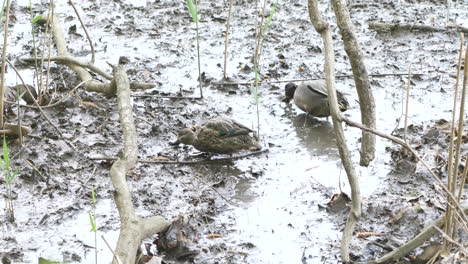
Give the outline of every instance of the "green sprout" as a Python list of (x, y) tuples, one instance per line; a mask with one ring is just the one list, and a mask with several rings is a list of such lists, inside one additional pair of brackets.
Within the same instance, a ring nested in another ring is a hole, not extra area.
[(198, 66), (198, 70), (199, 78), (198, 76), (199, 81), (200, 97), (203, 98), (202, 83), (201, 69), (200, 54), (200, 48), (199, 41), (200, 43), (199, 32), (199, 27), (198, 25), (199, 21), (198, 8), (198, 4), (197, 0), (195, 0), (195, 4), (192, 0), (186, 0), (189, 11), (190, 14), (196, 26), (196, 32), (197, 50)]

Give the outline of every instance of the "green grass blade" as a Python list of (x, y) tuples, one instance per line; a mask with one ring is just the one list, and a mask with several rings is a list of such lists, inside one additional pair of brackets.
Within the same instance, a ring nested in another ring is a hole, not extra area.
[(6, 141), (6, 138), (4, 134), (3, 141), (3, 153), (4, 157), (3, 157), (5, 164), (5, 169), (8, 170), (9, 170), (10, 166), (9, 156), (8, 149)]
[(89, 218), (91, 227), (92, 227), (92, 231), (96, 233), (97, 231), (95, 220), (95, 215), (91, 212), (87, 213), (89, 214)]
[(39, 257), (38, 262), (40, 264), (61, 264), (64, 262), (59, 261), (55, 261), (46, 259), (41, 257)]
[(38, 20), (42, 18), (42, 16), (38, 15), (40, 16), (36, 16), (31, 22), (31, 24), (33, 24), (37, 23)]
[(193, 0), (189, 0), (185, 1), (187, 2), (187, 7), (188, 5), (189, 12), (195, 23), (196, 22), (197, 24), (198, 20), (199, 22), (198, 17), (196, 5), (193, 2)]
[(96, 206), (96, 197), (94, 189), (94, 186), (92, 186), (91, 191), (92, 198), (93, 204), (94, 209)]
[(4, 0), (2, 6), (1, 10), (0, 11), (0, 20), (3, 18), (4, 10), (7, 2), (8, 1)]
[(266, 32), (268, 28), (272, 22), (272, 19), (276, 11), (276, 9), (278, 5), (278, 0), (273, 4), (273, 5), (268, 18), (265, 24), (263, 32)]

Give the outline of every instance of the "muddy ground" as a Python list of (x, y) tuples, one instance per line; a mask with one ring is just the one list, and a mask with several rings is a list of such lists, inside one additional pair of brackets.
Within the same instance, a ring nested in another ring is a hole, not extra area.
[[(165, 263), (338, 263), (341, 232), (347, 215), (347, 210), (329, 210), (327, 204), (340, 187), (349, 194), (346, 177), (337, 153), (331, 121), (307, 117), (296, 108), (281, 103), (284, 83), (267, 83), (273, 81), (323, 77), (323, 49), (321, 39), (309, 22), (306, 1), (281, 1), (264, 42), (261, 59), (260, 116), (261, 139), (267, 153), (223, 164), (167, 165), (140, 163), (126, 177), (133, 192), (133, 202), (140, 216), (161, 215), (169, 219), (186, 216), (192, 228), (190, 248), (198, 251), (198, 255), (178, 260), (166, 253)], [(116, 100), (78, 89), (70, 99), (44, 112), (63, 134), (63, 139), (38, 110), (22, 108), (23, 123), (33, 128), (22, 149), (9, 139), (12, 159), (20, 174), (14, 183), (16, 223), (8, 223), (2, 210), (0, 254), (6, 263), (36, 263), (39, 257), (75, 263), (94, 263), (94, 235), (89, 224), (88, 213), (93, 208), (90, 196), (91, 185), (97, 190), (97, 230), (112, 246), (116, 242), (119, 226), (118, 213), (112, 200), (113, 191), (109, 176), (110, 161), (97, 159), (117, 156), (122, 144)], [(157, 84), (154, 90), (134, 92), (133, 103), (139, 142), (140, 159), (199, 160), (194, 149), (186, 146), (170, 146), (178, 129), (218, 115), (231, 116), (248, 126), (255, 127), (257, 116), (249, 85), (220, 86), (215, 83), (223, 77), (223, 53), (227, 3), (223, 1), (202, 1), (200, 7), (201, 67), (205, 74), (204, 99), (167, 99), (159, 96), (198, 96), (195, 30), (184, 1), (75, 1), (96, 47), (96, 65), (111, 72), (105, 61), (116, 63), (121, 55), (130, 59), (128, 74), (132, 80)], [(468, 3), (459, 0), (447, 8), (444, 1), (349, 1), (350, 10), (370, 74), (389, 74), (371, 78), (377, 108), (378, 130), (401, 133), (402, 102), (407, 76), (394, 74), (406, 73), (410, 63), (413, 69), (410, 108), (410, 140), (443, 178), (446, 172), (435, 156), (446, 155), (446, 132), (428, 133), (441, 119), (450, 120), (459, 43), (458, 32), (376, 32), (367, 28), (368, 21), (433, 25), (468, 24)], [(440, 215), (446, 206), (430, 175), (419, 165), (402, 161), (399, 148), (384, 140), (377, 140), (377, 158), (369, 168), (358, 167), (360, 131), (346, 127), (346, 137), (359, 173), (363, 199), (363, 214), (352, 243), (353, 260), (366, 261), (381, 256), (411, 238)], [(249, 82), (254, 77), (252, 59), (255, 38), (255, 1), (234, 1), (227, 70), (229, 77), (240, 82)], [(27, 1), (13, 1), (9, 51), (10, 60), (31, 56), (32, 45)], [(74, 56), (90, 58), (89, 46), (72, 8), (64, 3), (57, 3), (56, 10), (62, 22), (70, 50)], [(52, 64), (50, 89), (56, 100), (66, 95), (80, 81), (67, 66)], [(337, 75), (349, 75), (351, 71), (328, 1), (320, 1), (321, 9), (333, 28)], [(337, 80), (338, 87), (347, 94), (352, 107), (344, 114), (359, 121), (359, 108), (352, 78), (344, 77)], [(99, 263), (110, 263), (111, 253), (99, 237), (97, 248)], [(43, 1), (33, 1), (33, 13), (42, 14), (49, 8)], [(32, 70), (24, 66), (21, 71), (27, 83), (33, 84)], [(7, 76), (7, 85), (19, 83), (11, 68)], [(358, 237), (358, 232), (376, 232), (368, 237)], [(398, 263), (414, 263), (410, 256)], [(156, 236), (145, 240), (150, 245)], [(0, 179), (2, 194), (6, 188)], [(152, 245), (150, 252), (157, 253)]]

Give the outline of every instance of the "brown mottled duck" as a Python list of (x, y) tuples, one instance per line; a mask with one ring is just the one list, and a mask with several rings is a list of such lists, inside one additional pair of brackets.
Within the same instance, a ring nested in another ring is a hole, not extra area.
[(178, 134), (178, 143), (182, 143), (187, 145), (191, 145), (200, 151), (215, 154), (230, 154), (245, 150), (260, 150), (261, 147), (256, 136), (252, 136), (253, 131), (247, 127), (230, 118), (223, 117), (219, 117), (204, 122), (204, 123), (180, 130)]

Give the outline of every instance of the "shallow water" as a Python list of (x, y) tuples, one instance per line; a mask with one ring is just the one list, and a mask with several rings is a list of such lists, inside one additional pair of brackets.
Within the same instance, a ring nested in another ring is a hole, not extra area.
[[(249, 254), (242, 259), (246, 263), (335, 263), (343, 224), (337, 217), (321, 209), (340, 188), (349, 193), (349, 187), (335, 145), (331, 120), (309, 118), (294, 106), (281, 104), (283, 84), (265, 84), (260, 87), (260, 135), (268, 153), (235, 162), (233, 166), (209, 167), (168, 167), (170, 174), (160, 174), (163, 169), (138, 165), (142, 175), (130, 179), (139, 213), (145, 215), (162, 213), (169, 218), (198, 208), (176, 195), (200, 184), (195, 178), (184, 178), (187, 174), (208, 179), (214, 176), (236, 177), (235, 186), (218, 189), (237, 205), (227, 203), (218, 205), (222, 210), (206, 228), (207, 232), (223, 231), (223, 239), (209, 240), (202, 233), (199, 244), (226, 244), (220, 255), (241, 254), (228, 251), (244, 251)], [(86, 18), (96, 43), (98, 65), (106, 69), (105, 61), (115, 61), (121, 54), (129, 57), (136, 72), (130, 77), (159, 84), (155, 90), (174, 94), (181, 91), (186, 95), (198, 95), (194, 29), (183, 3), (172, 3), (161, 1), (145, 1), (103, 4), (76, 0), (77, 5), (90, 12)], [(94, 245), (94, 235), (90, 230), (88, 215), (90, 203), (77, 185), (97, 184), (101, 189), (97, 210), (102, 233), (113, 247), (118, 235), (118, 215), (111, 198), (110, 184), (106, 168), (101, 168), (91, 177), (94, 165), (75, 159), (65, 172), (54, 168), (44, 172), (63, 189), (44, 197), (34, 197), (37, 188), (32, 184), (24, 184), (17, 200), (17, 227), (3, 226), (3, 237), (14, 237), (17, 243), (5, 244), (6, 249), (15, 249), (24, 254), (23, 263), (34, 262), (39, 256), (57, 260), (64, 259), (73, 260), (73, 254), (79, 255), (81, 263), (94, 263), (94, 250), (88, 247)], [(430, 20), (430, 16), (445, 17), (445, 13), (430, 4), (410, 4), (405, 2), (393, 9), (387, 1), (376, 7), (351, 11), (371, 73), (405, 73), (410, 62), (414, 71), (425, 75), (413, 77), (409, 120), (410, 124), (424, 124), (430, 120), (451, 117), (451, 94), (458, 47), (456, 34), (376, 33), (368, 30), (365, 22), (369, 19), (390, 21), (395, 17), (401, 17), (413, 22)], [(261, 65), (262, 76), (275, 80), (274, 76), (282, 80), (321, 77), (323, 70), (320, 38), (309, 24), (305, 3), (291, 1), (280, 5), (264, 44)], [(256, 128), (256, 110), (248, 87), (231, 88), (234, 95), (212, 85), (204, 88), (205, 98), (201, 103), (189, 103), (181, 110), (174, 101), (150, 99), (152, 108), (148, 112), (148, 102), (134, 97), (135, 115), (145, 121), (138, 124), (142, 156), (155, 156), (161, 153), (175, 153), (167, 144), (168, 135), (149, 136), (150, 125), (164, 132), (175, 131), (181, 127), (171, 127), (170, 118), (156, 107), (179, 110), (171, 115), (182, 120), (178, 126), (189, 125), (216, 113), (226, 113), (249, 127)], [(216, 21), (225, 16), (223, 3), (202, 2), (201, 40), (202, 68), (208, 78), (220, 81), (222, 73), (223, 40), (224, 24)], [(244, 65), (249, 65), (253, 50), (253, 9), (246, 2), (236, 3), (229, 53), (228, 75), (242, 81), (250, 81), (254, 74), (242, 70)], [(391, 133), (401, 116), (406, 76), (372, 77), (372, 85), (376, 101), (379, 130)], [(345, 127), (346, 139), (359, 175), (361, 191), (364, 201), (378, 189), (384, 187), (386, 176), (390, 170), (388, 153), (384, 149), (392, 144), (378, 138), (376, 160), (369, 168), (358, 167), (360, 130)], [(79, 110), (71, 111), (68, 121), (79, 124), (80, 132), (94, 134), (85, 149), (87, 154), (115, 156), (120, 148), (119, 133), (109, 133), (111, 141), (96, 131), (93, 124), (102, 125), (102, 121), (91, 109), (81, 116)], [(352, 79), (337, 79), (337, 86), (347, 94), (352, 107), (344, 114), (359, 121), (359, 109)], [(341, 44), (341, 37), (336, 38), (337, 75), (351, 72)], [(111, 259), (108, 249), (98, 237), (99, 264)], [(71, 46), (75, 52), (88, 50), (84, 37), (75, 36)], [(456, 4), (452, 14), (466, 15), (467, 5)], [(62, 141), (53, 141), (60, 153), (66, 153), (67, 147)], [(160, 186), (178, 183), (185, 189), (164, 187), (168, 193), (160, 192)], [(58, 8), (69, 16), (73, 12), (61, 2)], [(40, 153), (35, 161), (39, 164), (51, 162)], [(283, 55), (288, 68), (280, 68), (279, 54)], [(115, 113), (106, 117), (106, 121), (117, 122)], [(326, 17), (330, 19), (330, 8), (322, 2), (322, 9), (327, 10)], [(101, 23), (91, 24), (96, 15), (103, 19)], [(76, 19), (65, 23), (65, 28), (77, 23)], [(15, 34), (26, 34), (24, 27)], [(41, 188), (49, 186), (39, 181)]]

